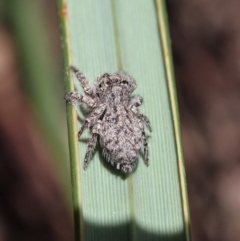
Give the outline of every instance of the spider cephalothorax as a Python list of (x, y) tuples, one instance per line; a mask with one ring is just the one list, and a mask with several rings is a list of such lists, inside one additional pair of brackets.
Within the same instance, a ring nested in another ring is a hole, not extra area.
[(86, 155), (84, 161), (84, 169), (86, 169), (88, 165), (92, 151), (96, 144), (98, 136), (99, 137), (105, 158), (123, 172), (128, 173), (132, 172), (136, 166), (136, 160), (140, 150), (143, 146), (146, 166), (148, 163), (148, 144), (144, 129), (144, 125), (145, 123), (151, 132), (151, 129), (149, 121), (147, 117), (140, 113), (137, 107), (143, 103), (143, 99), (141, 97), (137, 96), (132, 97), (131, 94), (137, 86), (135, 80), (126, 73), (122, 72), (111, 74), (106, 73), (98, 78), (94, 88), (90, 87), (88, 80), (85, 77), (77, 68), (71, 66), (71, 68), (80, 82), (86, 95), (84, 96), (76, 92), (68, 93), (65, 98), (69, 103), (85, 103), (92, 111), (88, 118), (84, 122), (78, 134), (79, 138), (86, 128), (91, 128), (92, 132), (91, 138), (89, 141)]

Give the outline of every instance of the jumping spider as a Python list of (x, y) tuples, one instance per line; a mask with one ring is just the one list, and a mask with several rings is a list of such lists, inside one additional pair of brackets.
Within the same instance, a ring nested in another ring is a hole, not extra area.
[(97, 142), (98, 136), (103, 150), (103, 156), (124, 173), (130, 173), (135, 169), (138, 155), (141, 148), (143, 147), (144, 151), (145, 164), (148, 166), (148, 144), (144, 128), (144, 123), (152, 132), (149, 120), (147, 117), (140, 113), (137, 107), (143, 103), (143, 98), (139, 96), (130, 96), (137, 86), (137, 85), (134, 79), (124, 72), (119, 72), (112, 74), (105, 73), (100, 77), (98, 77), (95, 86), (92, 88), (82, 72), (75, 67), (70, 67), (79, 81), (86, 95), (84, 96), (76, 92), (68, 93), (64, 98), (69, 102), (79, 104), (84, 103), (92, 111), (88, 118), (83, 123), (78, 133), (78, 139), (86, 128), (91, 128), (92, 132), (92, 136), (88, 143), (87, 150), (84, 160), (84, 169), (86, 169), (89, 163), (91, 154)]

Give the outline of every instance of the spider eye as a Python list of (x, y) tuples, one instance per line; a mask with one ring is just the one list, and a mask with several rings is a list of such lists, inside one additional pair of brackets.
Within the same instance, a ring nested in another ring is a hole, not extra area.
[(121, 85), (128, 85), (128, 82), (127, 81), (123, 81), (122, 80)]
[(110, 86), (110, 81), (108, 79), (105, 84), (108, 86), (109, 84)]

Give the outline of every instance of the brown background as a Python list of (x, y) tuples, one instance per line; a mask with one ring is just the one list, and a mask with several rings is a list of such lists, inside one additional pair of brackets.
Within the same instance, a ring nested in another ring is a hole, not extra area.
[(240, 240), (240, 194), (239, 190), (240, 182), (240, 13), (240, 2), (236, 0), (225, 1), (221, 0), (210, 1), (204, 0), (168, 0), (169, 17), (173, 49), (180, 110), (188, 186), (192, 225), (192, 235), (194, 241), (235, 241)]

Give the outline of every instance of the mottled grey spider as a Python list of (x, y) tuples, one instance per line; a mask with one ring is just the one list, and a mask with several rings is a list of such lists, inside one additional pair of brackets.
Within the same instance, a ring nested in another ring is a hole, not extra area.
[(101, 77), (97, 77), (97, 81), (94, 87), (90, 87), (89, 82), (85, 77), (81, 71), (74, 67), (70, 67), (80, 82), (85, 94), (85, 97), (77, 92), (68, 93), (65, 97), (67, 101), (73, 104), (79, 104), (84, 103), (92, 111), (88, 118), (83, 123), (78, 133), (78, 139), (86, 128), (91, 128), (92, 132), (92, 135), (88, 143), (87, 150), (84, 160), (84, 169), (86, 169), (89, 163), (91, 154), (97, 142), (98, 136), (103, 150), (103, 154), (107, 160), (118, 169), (125, 173), (131, 173), (135, 168), (140, 149), (143, 147), (145, 163), (148, 167), (148, 144), (144, 128), (145, 123), (150, 131), (152, 131), (149, 120), (147, 117), (140, 113), (137, 107), (143, 103), (143, 98), (139, 96), (130, 96), (137, 86), (135, 80), (130, 76), (123, 72), (119, 72), (112, 74), (105, 73)]

